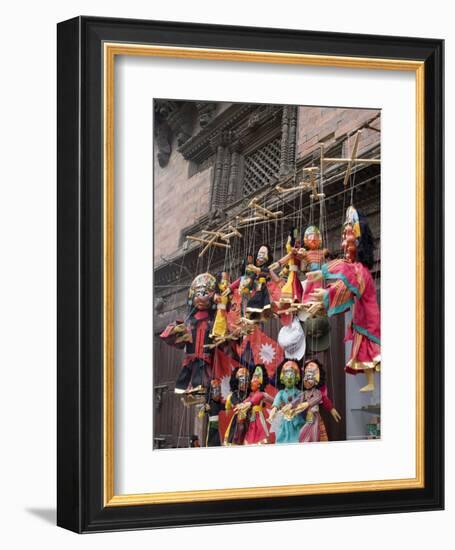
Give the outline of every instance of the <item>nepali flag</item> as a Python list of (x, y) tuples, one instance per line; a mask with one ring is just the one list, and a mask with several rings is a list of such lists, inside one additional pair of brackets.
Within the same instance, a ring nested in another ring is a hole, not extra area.
[(249, 347), (252, 351), (254, 364), (263, 364), (267, 370), (269, 377), (272, 378), (276, 369), (282, 362), (284, 358), (283, 350), (276, 341), (271, 338), (258, 328), (256, 328), (253, 333), (244, 338), (241, 347), (241, 351), (242, 357)]
[(213, 378), (218, 378), (221, 382), (221, 392), (224, 400), (230, 392), (230, 379), (232, 372), (235, 368), (240, 367), (237, 356), (230, 347), (223, 349), (220, 346), (215, 348), (212, 367), (213, 369)]

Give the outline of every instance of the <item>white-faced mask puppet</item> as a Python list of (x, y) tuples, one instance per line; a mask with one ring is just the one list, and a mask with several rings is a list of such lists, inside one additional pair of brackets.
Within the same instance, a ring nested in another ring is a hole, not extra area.
[(259, 267), (267, 263), (267, 262), (269, 258), (268, 248), (265, 246), (261, 246), (258, 251), (256, 261), (256, 265)]

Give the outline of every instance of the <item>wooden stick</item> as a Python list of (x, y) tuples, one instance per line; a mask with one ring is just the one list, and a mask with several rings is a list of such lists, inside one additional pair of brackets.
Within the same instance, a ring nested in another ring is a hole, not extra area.
[(205, 253), (216, 240), (217, 238), (217, 236), (213, 236), (203, 249), (201, 251), (198, 256), (199, 258), (203, 256)]
[[(324, 166), (324, 143), (320, 144), (320, 186), (321, 190), (323, 188)], [(313, 190), (313, 194), (316, 198), (317, 197), (318, 193), (316, 182), (315, 182), (313, 173), (312, 176)]]
[(225, 248), (230, 248), (229, 244), (220, 243), (212, 241), (213, 240), (208, 240), (193, 236), (187, 236), (186, 239), (199, 242), (204, 243), (210, 246), (213, 246)]
[(360, 134), (361, 134), (361, 130), (359, 130), (356, 134), (354, 145), (351, 156), (352, 157), (351, 159), (348, 163), (344, 180), (343, 184), (345, 187), (348, 183), (351, 171), (352, 163), (352, 159), (356, 158), (359, 140)]
[(352, 164), (357, 163), (381, 164), (381, 159), (358, 158), (324, 158), (323, 162), (326, 163), (347, 163), (351, 162)]
[(264, 216), (258, 216), (247, 218), (242, 218), (239, 216), (237, 216), (236, 219), (237, 219), (239, 223), (243, 224), (244, 223), (248, 223), (258, 221), (262, 221), (268, 219)]
[(275, 186), (275, 190), (280, 193), (287, 193), (292, 191), (301, 190), (308, 190), (311, 185), (307, 182), (303, 182), (297, 186), (290, 188), (284, 188), (279, 185)]
[(268, 209), (263, 207), (258, 204), (257, 203), (257, 198), (256, 200), (255, 198), (250, 201), (249, 206), (264, 213), (267, 216), (275, 218), (284, 213), (280, 211), (274, 212), (273, 212)]
[(202, 229), (202, 233), (210, 235), (213, 235), (222, 238), (223, 236), (223, 234), (217, 231), (203, 230)]
[(316, 194), (312, 194), (311, 193), (310, 198), (314, 200), (319, 200), (325, 198), (326, 195), (323, 193), (317, 193)]
[(242, 238), (242, 234), (237, 230), (237, 228), (231, 225), (229, 225), (229, 229), (237, 236), (241, 238)]

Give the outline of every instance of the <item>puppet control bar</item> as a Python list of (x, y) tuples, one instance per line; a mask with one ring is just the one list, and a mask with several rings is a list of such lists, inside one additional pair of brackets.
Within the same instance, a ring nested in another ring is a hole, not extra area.
[[(343, 186), (348, 184), (353, 164), (381, 164), (381, 159), (360, 158), (356, 157), (360, 138), (362, 130), (358, 130), (356, 134), (354, 145), (352, 151), (351, 156), (347, 158), (341, 157), (336, 158), (328, 157), (324, 157), (324, 145), (320, 144), (320, 166), (304, 167), (302, 172), (310, 174), (310, 180), (301, 182), (296, 186), (288, 188), (278, 185), (274, 188), (278, 193), (282, 194), (300, 190), (306, 190), (311, 191), (310, 200), (320, 200), (325, 198), (325, 194), (319, 192), (315, 175), (318, 171), (322, 180), (325, 164), (336, 163), (347, 163), (347, 166)], [(227, 249), (231, 247), (229, 243), (229, 239), (235, 236), (241, 238), (242, 234), (238, 230), (230, 221), (217, 231), (202, 230), (203, 237), (193, 236), (186, 236), (188, 240), (195, 241), (205, 245), (198, 257), (202, 257), (211, 246), (215, 247)], [(251, 223), (275, 220), (284, 214), (282, 211), (272, 211), (260, 205), (257, 198), (253, 198), (245, 209), (251, 209), (255, 212), (247, 218), (237, 215), (235, 219), (239, 227), (245, 227)], [(368, 123), (366, 127), (371, 127)], [(228, 233), (224, 232), (228, 229)], [(223, 241), (219, 243), (219, 239)]]

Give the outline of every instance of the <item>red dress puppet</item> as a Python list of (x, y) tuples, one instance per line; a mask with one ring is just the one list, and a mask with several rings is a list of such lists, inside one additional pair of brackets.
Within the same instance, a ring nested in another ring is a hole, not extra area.
[(348, 218), (344, 228), (342, 245), (345, 253), (344, 259), (334, 260), (322, 266), (321, 275), (327, 286), (325, 290), (321, 289), (313, 293), (313, 297), (322, 301), (329, 316), (335, 315), (351, 310), (352, 320), (345, 339), (352, 342), (351, 354), (346, 366), (346, 372), (353, 374), (365, 373), (367, 377), (367, 385), (360, 391), (372, 391), (374, 387), (374, 371), (379, 370), (381, 358), (380, 353), (380, 312), (376, 296), (376, 286), (369, 270), (373, 265), (373, 246), (371, 232), (365, 221), (360, 222), (356, 211), (351, 206), (348, 210)]
[(260, 444), (265, 444), (269, 443), (269, 430), (267, 422), (268, 413), (266, 407), (270, 407), (273, 402), (273, 398), (264, 391), (264, 389), (268, 382), (268, 377), (266, 369), (263, 365), (256, 365), (250, 382), (251, 391), (247, 399), (242, 403), (241, 407), (248, 410), (248, 417), (249, 421), (244, 443), (245, 445)]
[[(175, 384), (175, 393), (183, 393), (189, 390), (201, 390), (208, 387), (211, 376), (211, 372), (213, 352), (204, 346), (211, 344), (210, 335), (213, 326), (214, 306), (213, 299), (216, 288), (216, 278), (208, 272), (199, 275), (193, 280), (189, 292), (188, 300), (191, 310), (184, 323), (169, 325), (161, 335), (162, 339), (171, 345), (182, 348), (182, 344), (175, 344), (175, 339), (169, 332), (179, 331), (178, 341), (182, 343), (186, 352), (186, 356), (183, 362), (182, 367)], [(181, 338), (182, 329), (186, 337)]]

